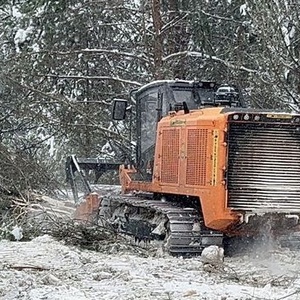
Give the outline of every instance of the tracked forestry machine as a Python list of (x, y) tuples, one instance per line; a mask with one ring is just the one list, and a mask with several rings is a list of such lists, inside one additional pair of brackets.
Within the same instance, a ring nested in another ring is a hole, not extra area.
[[(211, 245), (222, 245), (224, 237), (262, 236), (266, 235), (282, 241), (297, 241), (300, 211), (300, 115), (282, 112), (257, 110), (246, 107), (242, 94), (235, 85), (219, 85), (214, 82), (173, 80), (175, 81), (157, 81), (142, 87), (133, 94), (136, 102), (135, 119), (136, 159), (121, 165), (119, 169), (122, 195), (110, 195), (102, 199), (100, 210), (100, 217), (117, 226), (120, 231), (133, 236), (139, 240), (161, 240), (165, 248), (172, 254), (201, 253), (204, 247)], [(122, 121), (126, 116), (127, 101), (115, 99), (113, 107), (113, 119)]]

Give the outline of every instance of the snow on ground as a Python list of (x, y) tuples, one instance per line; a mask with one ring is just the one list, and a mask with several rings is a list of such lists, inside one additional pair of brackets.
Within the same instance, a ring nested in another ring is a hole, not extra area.
[(28, 242), (13, 242), (4, 240), (0, 241), (0, 299), (56, 300), (119, 299), (219, 299), (300, 299), (297, 291), (300, 287), (300, 274), (298, 263), (300, 259), (300, 253), (287, 250), (273, 250), (252, 252), (247, 255), (239, 255), (235, 257), (225, 257), (224, 264), (214, 267), (210, 265), (203, 264), (200, 257), (186, 259), (167, 256), (162, 257), (156, 256), (143, 257), (129, 252), (116, 252), (112, 251), (103, 253), (84, 250), (56, 241), (51, 237), (45, 235)]
[[(101, 252), (94, 252), (67, 245), (49, 236), (45, 235), (26, 242), (14, 242), (0, 239), (0, 300), (22, 299), (27, 300), (112, 300), (116, 299), (125, 300), (141, 299), (154, 300), (158, 299), (175, 300), (185, 299), (197, 300), (270, 299), (274, 300), (285, 299), (291, 300), (300, 299), (300, 271), (299, 267), (300, 251), (276, 248), (273, 244), (260, 246), (241, 252), (233, 257), (225, 257), (224, 263), (220, 262), (215, 266), (203, 262), (200, 257), (187, 258), (173, 257), (154, 251), (151, 245), (147, 256), (144, 251), (133, 251), (134, 247), (122, 246), (122, 240), (114, 245), (107, 244), (100, 246)], [(32, 205), (33, 212), (41, 210), (50, 213), (71, 216), (75, 208), (67, 201), (56, 201), (44, 197), (39, 205)], [(110, 193), (112, 188), (108, 188), (106, 192)]]

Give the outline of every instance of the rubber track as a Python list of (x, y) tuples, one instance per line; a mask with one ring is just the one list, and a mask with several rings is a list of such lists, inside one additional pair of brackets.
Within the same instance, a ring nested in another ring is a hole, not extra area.
[(167, 250), (172, 254), (200, 254), (205, 247), (212, 245), (222, 246), (223, 238), (223, 234), (219, 232), (209, 230), (205, 227), (198, 233), (193, 232), (193, 225), (196, 218), (203, 224), (203, 219), (195, 208), (183, 208), (176, 205), (172, 202), (164, 202), (157, 200), (152, 200), (141, 198), (134, 196), (123, 196), (121, 197), (117, 197), (113, 199), (121, 204), (125, 204), (130, 206), (143, 208), (160, 213), (165, 215), (169, 221), (169, 234), (167, 238)]

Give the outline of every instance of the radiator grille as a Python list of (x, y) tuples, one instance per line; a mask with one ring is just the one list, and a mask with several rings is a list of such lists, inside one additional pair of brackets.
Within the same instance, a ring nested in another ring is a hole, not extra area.
[(189, 129), (187, 135), (187, 154), (186, 185), (206, 185), (206, 168), (207, 146), (207, 129)]
[(170, 183), (177, 184), (179, 177), (178, 172), (179, 174), (179, 139), (180, 135), (179, 133), (179, 129), (167, 129), (162, 131), (162, 139), (163, 143), (162, 148), (161, 163), (162, 161), (161, 174), (161, 182), (166, 183)]
[(230, 208), (250, 210), (259, 209), (266, 211), (300, 210), (300, 132), (295, 126), (287, 125), (281, 125), (231, 124), (229, 131), (228, 193), (229, 197), (228, 204)]

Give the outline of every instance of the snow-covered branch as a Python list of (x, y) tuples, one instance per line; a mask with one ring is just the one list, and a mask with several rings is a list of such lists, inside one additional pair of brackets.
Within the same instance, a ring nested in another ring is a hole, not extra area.
[(203, 10), (200, 10), (202, 14), (206, 15), (207, 16), (212, 18), (217, 19), (224, 21), (232, 22), (240, 24), (244, 24), (243, 23), (242, 21), (239, 21), (233, 18), (229, 18), (214, 14), (212, 14), (208, 13)]
[(125, 83), (137, 86), (141, 86), (142, 84), (138, 82), (129, 80), (123, 79), (117, 77), (105, 76), (89, 76), (71, 75), (62, 75), (44, 74), (39, 74), (39, 76), (55, 78), (60, 79), (73, 79), (77, 80), (81, 79), (88, 80), (110, 80)]
[(239, 66), (229, 62), (229, 61), (224, 60), (219, 58), (215, 56), (210, 56), (206, 54), (200, 52), (190, 51), (183, 51), (181, 52), (173, 53), (167, 56), (163, 57), (163, 59), (162, 59), (164, 63), (176, 58), (185, 57), (199, 57), (205, 59), (210, 59), (221, 63), (232, 69), (240, 70), (245, 71), (249, 73), (260, 73), (257, 70), (248, 68), (244, 66)]
[(86, 49), (75, 50), (65, 51), (41, 51), (33, 52), (33, 54), (41, 54), (46, 53), (50, 55), (52, 54), (59, 55), (64, 55), (79, 54), (77, 55), (84, 54), (108, 54), (116, 56), (122, 56), (137, 59), (147, 63), (149, 62), (149, 58), (145, 57), (144, 54), (139, 54), (127, 52), (120, 51), (116, 49), (90, 49), (86, 48)]
[(187, 17), (189, 15), (188, 13), (186, 14), (185, 15), (181, 17), (177, 17), (173, 19), (169, 22), (163, 26), (162, 26), (160, 34), (164, 34), (167, 31), (172, 28)]
[[(119, 140), (122, 140), (126, 142), (130, 142), (129, 140), (124, 137), (120, 136), (120, 134), (114, 131), (108, 129), (99, 125), (97, 122), (90, 119), (88, 114), (85, 114), (81, 109), (77, 108), (75, 104), (64, 97), (56, 97), (52, 95), (36, 89), (24, 84), (20, 83), (13, 79), (8, 77), (5, 77), (9, 80), (14, 84), (22, 88), (42, 96), (49, 99), (54, 100), (57, 102), (60, 102), (70, 107), (75, 111), (83, 116), (88, 118), (89, 120), (89, 124), (85, 124), (86, 127), (95, 127), (99, 129), (109, 137), (113, 136), (119, 138)], [(80, 124), (68, 124), (66, 125), (75, 126), (83, 126)], [(59, 125), (61, 124), (57, 123), (53, 122), (52, 125)]]

